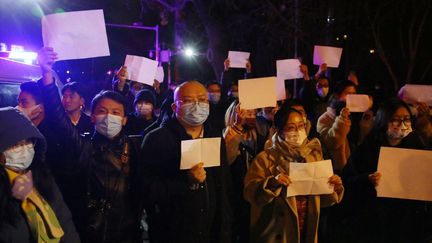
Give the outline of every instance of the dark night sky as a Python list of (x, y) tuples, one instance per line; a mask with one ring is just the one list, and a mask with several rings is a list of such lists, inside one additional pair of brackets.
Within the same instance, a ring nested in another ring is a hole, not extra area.
[[(342, 1), (326, 1), (312, 0), (302, 2), (305, 13), (301, 13), (301, 27), (303, 31), (300, 35), (299, 54), (307, 64), (311, 64), (311, 54), (314, 44), (324, 42), (344, 47), (343, 59), (340, 68), (333, 73), (337, 78), (341, 78), (351, 69), (356, 69), (370, 84), (382, 82), (386, 83), (389, 78), (387, 70), (383, 65), (378, 55), (369, 55), (369, 49), (374, 48), (374, 43), (364, 23), (367, 16), (363, 16), (358, 8)], [(229, 26), (229, 31), (225, 31), (224, 50), (233, 49), (247, 49), (251, 51), (253, 63), (258, 76), (272, 75), (274, 71), (273, 61), (282, 58), (289, 58), (293, 56), (293, 34), (284, 22), (272, 10), (272, 6), (266, 6), (260, 1), (232, 1), (241, 4), (231, 5), (226, 8), (208, 10), (217, 24)], [(104, 8), (106, 23), (129, 24), (140, 20), (140, 0), (25, 0), (0, 0), (0, 42), (22, 45), (31, 50), (38, 50), (42, 45), (40, 19), (42, 12), (46, 14), (61, 11), (69, 11)], [(155, 36), (151, 33), (132, 31), (125, 31), (108, 28), (109, 42), (112, 56), (108, 57), (77, 61), (68, 61), (56, 65), (60, 69), (81, 69), (88, 73), (93, 72), (93, 76), (71, 76), (79, 81), (84, 79), (101, 80), (105, 71), (120, 65), (123, 61), (126, 53), (147, 56)], [(204, 27), (206, 23), (201, 23), (191, 4), (182, 13), (192, 32), (189, 37), (198, 39), (202, 51), (206, 52), (208, 37)], [(394, 64), (397, 75), (407, 62), (406, 57), (395, 51), (391, 51), (387, 53), (390, 60)], [(172, 15), (168, 26), (162, 29), (161, 41), (172, 48), (173, 36)], [(289, 20), (292, 16), (291, 5), (293, 1), (287, 0), (276, 6), (283, 17)], [(425, 63), (430, 61), (430, 44), (421, 46), (418, 52), (418, 59)], [(158, 11), (150, 10), (144, 13), (144, 23), (153, 25), (158, 23)], [(396, 35), (395, 21), (388, 17), (383, 33), (388, 36)], [(337, 18), (332, 28), (326, 29), (326, 19), (330, 3), (336, 6), (331, 13)], [(421, 40), (431, 43), (431, 25), (427, 24)], [(341, 37), (345, 32), (349, 36), (347, 40), (335, 41), (335, 37)], [(390, 37), (386, 37), (385, 42), (389, 46), (397, 43)], [(414, 73), (419, 73), (426, 69), (426, 65), (421, 65), (415, 69)], [(432, 80), (430, 71), (422, 80)], [(205, 68), (199, 67), (201, 74), (209, 71)], [(311, 73), (317, 68), (310, 65)], [(426, 22), (431, 23), (431, 13)], [(213, 75), (203, 75), (208, 79)], [(197, 60), (205, 64), (206, 60)], [(418, 74), (414, 79), (420, 79)], [(421, 0), (418, 2), (427, 3)], [(145, 1), (150, 3), (155, 1)]]

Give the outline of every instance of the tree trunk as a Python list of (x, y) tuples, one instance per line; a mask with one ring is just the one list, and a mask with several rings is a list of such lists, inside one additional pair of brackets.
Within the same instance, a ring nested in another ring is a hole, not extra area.
[(212, 18), (209, 14), (211, 7), (210, 5), (212, 1), (200, 0), (194, 0), (193, 2), (197, 13), (201, 20), (205, 28), (208, 38), (208, 48), (212, 53), (213, 58), (209, 61), (215, 73), (216, 80), (220, 80), (220, 76), (223, 71), (223, 65), (224, 61), (227, 57), (227, 47), (226, 45), (229, 32), (224, 29), (224, 24)]

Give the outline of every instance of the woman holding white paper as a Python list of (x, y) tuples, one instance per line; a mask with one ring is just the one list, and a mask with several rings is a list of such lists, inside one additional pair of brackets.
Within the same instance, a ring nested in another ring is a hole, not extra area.
[(285, 105), (275, 114), (275, 125), (278, 131), (273, 137), (273, 146), (260, 153), (254, 161), (246, 175), (245, 182), (244, 196), (251, 204), (251, 242), (297, 242), (308, 243), (317, 242), (318, 223), (320, 211), (320, 207), (330, 206), (341, 201), (344, 190), (339, 176), (334, 175), (329, 178), (329, 184), (334, 186), (334, 193), (326, 195), (308, 195), (287, 197), (287, 188), (291, 182), (289, 176), (289, 162), (296, 162), (308, 163), (323, 160), (321, 144), (317, 138), (308, 140), (305, 129), (305, 125), (301, 113)]
[[(386, 102), (379, 108), (375, 120), (374, 129), (353, 154), (343, 171), (343, 177), (346, 188), (346, 196), (343, 205), (345, 212), (345, 217), (352, 235), (346, 242), (424, 242), (426, 235), (432, 235), (432, 229), (426, 224), (431, 224), (429, 209), (424, 202), (409, 200), (385, 198), (378, 198), (375, 187), (379, 185), (381, 177), (386, 177), (385, 172), (381, 175), (377, 170), (380, 151), (381, 146), (390, 147), (420, 149), (425, 149), (419, 137), (412, 127), (412, 117), (408, 107), (404, 102), (394, 99)], [(395, 182), (396, 187), (400, 182)]]

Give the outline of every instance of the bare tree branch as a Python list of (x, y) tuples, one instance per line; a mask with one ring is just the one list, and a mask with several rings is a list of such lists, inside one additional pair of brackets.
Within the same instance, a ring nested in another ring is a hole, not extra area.
[(410, 57), (409, 57), (411, 60), (411, 53), (414, 48), (413, 37), (414, 34), (413, 33), (415, 27), (416, 19), (417, 21), (417, 16), (413, 16), (413, 18), (411, 20), (408, 32), (408, 44)]
[(267, 3), (273, 11), (277, 16), (285, 25), (289, 26), (293, 26), (293, 23), (292, 22), (287, 20), (285, 17), (280, 14), (280, 12), (273, 3), (268, 0), (266, 0)]
[[(369, 14), (367, 14), (373, 37), (377, 50), (377, 52), (380, 57), (382, 61), (386, 67), (393, 82), (393, 87), (395, 91), (399, 88), (400, 81), (394, 72), (391, 64), (386, 55), (379, 35), (380, 33), (380, 24), (378, 21), (378, 17), (381, 11), (377, 11), (373, 19), (372, 20)], [(367, 13), (371, 12), (368, 9), (368, 4), (366, 4), (365, 9)]]
[(424, 70), (424, 71), (420, 77), (420, 80), (423, 81), (425, 80), (427, 73), (428, 75), (429, 70), (431, 70), (432, 66), (432, 59), (428, 64)]
[[(409, 57), (409, 61), (407, 65), (408, 71), (407, 69), (406, 78), (405, 80), (407, 84), (412, 82), (414, 70), (417, 62), (417, 54), (419, 47), (420, 40), (422, 36), (423, 29), (429, 12), (430, 5), (428, 5), (428, 7), (423, 13), (421, 20), (414, 37), (414, 28), (417, 17), (413, 17), (410, 27), (409, 34), (410, 42)], [(413, 43), (413, 38), (415, 38), (415, 39)]]
[(163, 0), (156, 0), (156, 2), (157, 2), (163, 6), (166, 9), (170, 12), (174, 12), (182, 9), (189, 0), (176, 1), (175, 5), (173, 6), (169, 3)]
[(399, 44), (401, 55), (403, 59), (407, 59), (407, 57), (405, 51), (403, 35), (404, 32), (402, 27), (403, 21), (401, 16), (399, 14)]

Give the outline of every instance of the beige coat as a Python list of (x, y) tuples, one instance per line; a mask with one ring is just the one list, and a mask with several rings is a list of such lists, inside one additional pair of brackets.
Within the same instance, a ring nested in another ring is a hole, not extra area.
[[(277, 150), (275, 145), (260, 153), (254, 161), (245, 178), (245, 184), (244, 195), (246, 199), (251, 205), (251, 233), (250, 242), (275, 242), (296, 243), (300, 243), (300, 235), (298, 221), (296, 201), (296, 197), (286, 197), (286, 187), (277, 189), (274, 192), (266, 188), (269, 179), (280, 173), (276, 168), (279, 164), (286, 171), (290, 171), (287, 167), (288, 161), (282, 159), (280, 154)], [(334, 193), (329, 195), (313, 196), (308, 196), (308, 206), (305, 225), (304, 225), (306, 232), (304, 243), (312, 243), (317, 242), (317, 235), (320, 207), (329, 206), (342, 199), (343, 191), (339, 194)], [(312, 151), (305, 158), (307, 162), (310, 162), (322, 160), (322, 152)]]
[(319, 117), (317, 124), (317, 131), (320, 135), (321, 140), (329, 153), (331, 157), (333, 165), (334, 172), (341, 172), (343, 168), (346, 164), (350, 155), (350, 148), (347, 136), (350, 130), (351, 124), (351, 119), (345, 119), (340, 115), (336, 117), (335, 111), (333, 108), (327, 107), (327, 111)]

